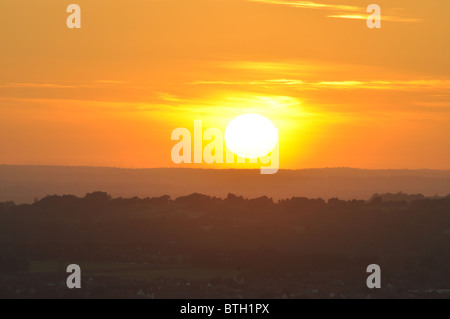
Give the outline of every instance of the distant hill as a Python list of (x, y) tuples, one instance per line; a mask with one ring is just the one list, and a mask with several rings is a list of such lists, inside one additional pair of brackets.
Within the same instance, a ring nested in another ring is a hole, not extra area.
[(261, 175), (258, 170), (227, 170), (168, 168), (146, 169), (128, 169), (96, 167), (29, 166), (0, 165), (0, 202), (13, 200), (17, 203), (30, 203), (49, 194), (72, 194), (83, 197), (85, 193), (101, 190), (109, 193), (115, 197), (140, 197), (168, 195), (175, 197), (186, 195), (194, 192), (221, 197), (226, 197), (229, 192), (248, 197), (257, 197), (265, 195), (277, 199), (295, 196), (350, 199), (369, 199), (374, 194), (396, 193), (421, 194), (428, 196), (444, 196), (450, 193), (450, 170), (367, 170), (347, 168), (336, 168), (289, 170), (280, 170), (276, 175)]

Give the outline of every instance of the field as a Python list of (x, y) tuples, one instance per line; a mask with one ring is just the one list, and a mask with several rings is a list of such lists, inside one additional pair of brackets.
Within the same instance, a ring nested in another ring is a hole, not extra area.
[[(226, 269), (184, 268), (169, 267), (167, 268), (156, 268), (147, 264), (136, 264), (132, 263), (128, 264), (89, 262), (82, 262), (78, 264), (81, 267), (83, 275), (87, 276), (102, 277), (110, 277), (114, 278), (140, 281), (144, 280), (149, 281), (162, 277), (171, 278), (182, 278), (191, 280), (206, 279), (210, 279), (215, 277), (228, 278), (234, 277), (238, 274), (238, 270)], [(29, 263), (29, 273), (33, 274), (54, 273), (65, 271), (66, 264), (53, 260), (36, 260)]]

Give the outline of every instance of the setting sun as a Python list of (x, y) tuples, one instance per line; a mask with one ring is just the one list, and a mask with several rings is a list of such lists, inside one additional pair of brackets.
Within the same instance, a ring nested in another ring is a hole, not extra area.
[(226, 144), (231, 151), (237, 155), (244, 158), (257, 158), (266, 155), (274, 149), (278, 139), (278, 133), (276, 128), (270, 120), (263, 116), (258, 114), (245, 114), (237, 117), (230, 122), (227, 127), (225, 133), (225, 140)]

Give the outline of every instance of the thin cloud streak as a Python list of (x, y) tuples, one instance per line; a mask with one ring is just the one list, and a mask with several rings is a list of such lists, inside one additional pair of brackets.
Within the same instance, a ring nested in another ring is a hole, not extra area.
[(296, 79), (268, 79), (270, 80), (247, 81), (195, 81), (188, 84), (195, 85), (255, 85), (278, 86), (284, 86), (295, 87), (298, 89), (317, 89), (321, 88), (338, 89), (372, 89), (387, 90), (434, 89), (450, 89), (450, 80), (426, 79), (402, 81), (403, 80), (357, 81), (352, 80), (342, 81), (331, 81), (309, 82)]
[[(421, 22), (422, 20), (421, 19), (411, 18), (405, 18), (394, 16), (388, 16), (382, 15), (381, 17), (381, 21), (397, 22), (414, 23)], [(368, 16), (367, 15), (357, 14), (340, 14), (336, 15), (329, 15), (326, 17), (333, 18), (347, 19), (362, 20), (367, 20)]]
[(298, 8), (320, 9), (335, 10), (356, 11), (360, 11), (361, 9), (360, 7), (347, 5), (332, 4), (328, 4), (320, 3), (309, 1), (295, 1), (275, 0), (248, 0), (254, 2), (259, 2), (263, 3), (283, 5)]
[(0, 88), (68, 88), (73, 89), (71, 88), (75, 88), (78, 86), (71, 85), (67, 85), (51, 83), (6, 83), (4, 84), (0, 84)]
[[(295, 8), (314, 9), (320, 9), (332, 11), (336, 12), (335, 14), (327, 15), (327, 17), (332, 18), (348, 19), (361, 20), (366, 20), (370, 15), (370, 13), (367, 13), (365, 7), (361, 7), (342, 4), (329, 4), (310, 1), (297, 1), (275, 0), (248, 0), (254, 2), (278, 5), (282, 5), (291, 7)], [(396, 22), (417, 23), (423, 20), (415, 18), (410, 18), (395, 16), (382, 15), (381, 18), (382, 21)]]
[(115, 85), (124, 84), (124, 81), (108, 80), (97, 80), (92, 82), (84, 83), (71, 84), (59, 83), (35, 83), (27, 82), (5, 83), (0, 83), (0, 88), (32, 88), (65, 89), (88, 88), (95, 88), (106, 85)]

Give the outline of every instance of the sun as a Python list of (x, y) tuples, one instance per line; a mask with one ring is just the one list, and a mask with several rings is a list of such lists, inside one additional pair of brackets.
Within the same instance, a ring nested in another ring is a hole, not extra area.
[(230, 151), (243, 158), (247, 158), (252, 159), (261, 157), (266, 155), (272, 151), (276, 145), (278, 138), (278, 130), (268, 118), (258, 114), (251, 113), (237, 116), (227, 125), (225, 132), (225, 142)]

